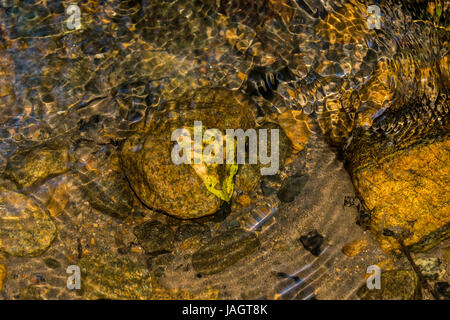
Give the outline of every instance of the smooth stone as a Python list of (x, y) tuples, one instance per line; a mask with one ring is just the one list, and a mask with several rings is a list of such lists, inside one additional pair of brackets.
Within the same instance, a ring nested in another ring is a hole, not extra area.
[(195, 294), (181, 288), (171, 289), (167, 288), (158, 283), (156, 278), (157, 274), (153, 274), (145, 265), (134, 261), (125, 256), (105, 252), (83, 256), (79, 263), (82, 275), (81, 288), (81, 292), (83, 299), (93, 300), (98, 299), (143, 300), (156, 300), (217, 299), (217, 291), (205, 287), (203, 291)]
[(307, 234), (300, 237), (300, 241), (306, 250), (310, 251), (314, 256), (316, 256), (320, 255), (321, 251), (321, 245), (323, 244), (324, 238), (323, 236), (319, 234), (316, 230), (312, 230)]
[(69, 170), (68, 163), (69, 158), (68, 153), (68, 147), (55, 144), (41, 147), (37, 147), (30, 150), (18, 153), (9, 158), (5, 171), (5, 176), (15, 182), (19, 188), (25, 188), (44, 181), (49, 178), (68, 171)]
[[(125, 175), (120, 168), (118, 156), (115, 151), (111, 146), (105, 146), (98, 150), (90, 154), (85, 162), (80, 163), (77, 167), (78, 176), (80, 180), (79, 186), (85, 197), (93, 208), (101, 212), (116, 218), (126, 218), (134, 212), (133, 204), (134, 200), (134, 196), (133, 192), (129, 186)], [(79, 156), (75, 150), (74, 157), (81, 158), (83, 156), (81, 151)]]
[(172, 251), (174, 247), (174, 242), (175, 234), (172, 228), (158, 221), (147, 221), (135, 227), (133, 231), (139, 243), (144, 249), (147, 253), (168, 252)]
[(163, 211), (168, 214), (181, 219), (193, 219), (211, 215), (219, 209), (223, 201), (230, 201), (234, 186), (233, 177), (237, 169), (235, 165), (227, 164), (210, 165), (204, 164), (182, 163), (178, 165), (172, 161), (172, 151), (176, 144), (172, 139), (172, 132), (183, 127), (193, 129), (195, 121), (201, 121), (204, 129), (218, 129), (224, 133), (226, 129), (241, 129), (245, 130), (254, 127), (254, 114), (253, 103), (245, 96), (239, 93), (223, 89), (202, 88), (195, 90), (175, 101), (164, 103), (159, 110), (152, 111), (151, 115), (143, 128), (130, 137), (124, 144), (121, 151), (121, 162), (123, 170), (127, 177), (131, 187), (142, 202), (151, 208)]
[(52, 258), (48, 258), (44, 260), (45, 265), (52, 269), (57, 269), (61, 267), (61, 266), (60, 262)]
[(38, 256), (47, 250), (56, 236), (57, 229), (53, 221), (40, 205), (33, 199), (22, 194), (0, 188), (0, 250), (5, 252), (13, 256), (28, 257)]
[(175, 236), (175, 240), (178, 241), (183, 241), (187, 239), (191, 238), (197, 235), (199, 235), (203, 238), (209, 238), (211, 234), (210, 230), (208, 226), (196, 223), (188, 223), (186, 224), (182, 224), (177, 230)]
[(259, 248), (260, 243), (257, 237), (254, 233), (250, 233), (242, 229), (235, 229), (223, 233), (215, 237), (193, 254), (192, 259), (192, 265), (196, 272), (202, 275), (209, 275), (221, 272), (228, 268), (247, 256), (251, 254)]
[(86, 256), (81, 259), (79, 263), (82, 275), (82, 290), (84, 298), (91, 299), (141, 299), (150, 297), (152, 293), (151, 289), (153, 289), (152, 280), (147, 269), (133, 262), (125, 256), (117, 256), (106, 253)]
[(369, 227), (383, 250), (388, 253), (400, 250), (400, 246), (396, 238), (387, 236), (382, 232), (386, 229), (397, 230), (403, 234), (404, 245), (412, 252), (425, 252), (450, 236), (450, 212), (448, 202), (450, 195), (450, 187), (441, 181), (448, 181), (450, 174), (448, 170), (450, 139), (434, 139), (432, 143), (413, 144), (407, 147), (398, 147), (392, 150), (369, 141), (353, 151), (348, 164), (355, 188), (365, 205), (365, 209), (370, 213)]

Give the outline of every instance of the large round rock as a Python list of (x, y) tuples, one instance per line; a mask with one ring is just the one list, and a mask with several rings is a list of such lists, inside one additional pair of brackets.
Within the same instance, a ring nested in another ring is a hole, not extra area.
[[(126, 141), (122, 150), (122, 166), (133, 189), (142, 202), (151, 208), (161, 210), (176, 217), (185, 219), (196, 218), (212, 214), (220, 207), (222, 200), (207, 189), (201, 177), (190, 164), (183, 164), (177, 165), (172, 162), (171, 153), (175, 142), (171, 140), (172, 132), (180, 128), (194, 128), (194, 121), (202, 121), (203, 129), (219, 129), (225, 135), (225, 129), (241, 129), (245, 130), (254, 126), (254, 114), (248, 98), (238, 93), (223, 89), (200, 89), (193, 91), (190, 95), (176, 101), (163, 102), (158, 110), (151, 111), (144, 127)], [(221, 164), (213, 167), (214, 173), (223, 181), (230, 177), (226, 164)]]

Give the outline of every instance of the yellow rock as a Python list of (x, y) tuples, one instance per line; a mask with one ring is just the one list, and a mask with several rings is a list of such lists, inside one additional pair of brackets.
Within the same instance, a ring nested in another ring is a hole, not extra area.
[(198, 235), (195, 236), (190, 238), (189, 238), (183, 241), (180, 246), (181, 250), (184, 251), (193, 249), (197, 249), (201, 244), (201, 237)]
[(304, 149), (308, 141), (311, 131), (312, 120), (306, 115), (301, 111), (292, 110), (288, 110), (278, 116), (278, 123), (285, 133), (291, 142), (294, 149), (300, 151)]
[(383, 236), (383, 229), (389, 229), (404, 237), (404, 243), (414, 251), (424, 251), (430, 248), (443, 239), (449, 236), (450, 210), (448, 203), (450, 196), (450, 170), (448, 164), (450, 160), (450, 139), (442, 141), (437, 141), (431, 144), (424, 144), (408, 149), (395, 152), (378, 160), (375, 165), (353, 170), (353, 176), (354, 184), (367, 207), (371, 212), (371, 220), (370, 227), (383, 250), (388, 253), (400, 247), (397, 241), (392, 237)]
[(4, 265), (0, 264), (0, 290), (2, 290), (3, 286), (4, 280), (6, 277), (6, 267)]
[(42, 181), (52, 176), (63, 173), (69, 170), (68, 165), (68, 148), (67, 146), (55, 144), (29, 150), (16, 154), (9, 159), (5, 172), (8, 178), (15, 182), (21, 188), (29, 187), (37, 182)]
[(164, 287), (158, 283), (157, 279), (149, 273), (147, 268), (135, 263), (126, 257), (104, 253), (103, 254), (89, 255), (84, 256), (80, 262), (80, 266), (83, 276), (82, 286), (83, 298), (85, 299), (144, 300), (195, 299), (218, 299), (219, 290), (208, 287), (203, 288), (200, 292), (193, 293), (183, 289), (173, 289)]
[(444, 249), (443, 260), (444, 263), (450, 263), (450, 247), (448, 247)]
[(244, 195), (239, 196), (236, 200), (241, 206), (245, 207), (249, 205), (250, 205), (251, 201), (250, 197), (249, 196), (244, 194)]
[(14, 256), (27, 257), (38, 256), (47, 250), (56, 236), (57, 230), (56, 226), (53, 221), (38, 203), (33, 199), (22, 194), (0, 188), (0, 250)]
[(350, 257), (352, 257), (356, 255), (366, 248), (367, 246), (367, 240), (363, 239), (359, 240), (356, 240), (346, 244), (343, 248), (342, 251), (344, 254)]

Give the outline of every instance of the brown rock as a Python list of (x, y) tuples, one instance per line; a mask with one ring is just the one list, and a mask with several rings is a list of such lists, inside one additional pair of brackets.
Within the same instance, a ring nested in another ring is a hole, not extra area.
[(118, 155), (112, 147), (108, 146), (89, 155), (86, 163), (82, 163), (78, 168), (78, 176), (80, 180), (79, 186), (88, 201), (92, 207), (102, 212), (117, 218), (125, 218), (134, 212), (134, 194), (129, 186), (126, 178), (119, 165), (119, 159)]
[(394, 270), (392, 271), (386, 271), (381, 273), (381, 288), (369, 290), (365, 284), (358, 290), (357, 295), (363, 300), (416, 300), (421, 298), (420, 285), (418, 277), (413, 271), (405, 270)]
[(448, 247), (444, 249), (443, 258), (443, 262), (448, 263), (450, 262), (450, 247)]
[(68, 169), (68, 147), (55, 144), (35, 148), (16, 154), (9, 159), (5, 171), (6, 176), (17, 184), (19, 188), (25, 188), (51, 177), (66, 172)]
[(255, 251), (259, 247), (260, 243), (258, 239), (254, 233), (249, 233), (242, 229), (233, 229), (215, 237), (193, 254), (192, 259), (192, 264), (197, 273), (208, 275), (221, 272)]
[(16, 192), (0, 189), (0, 250), (14, 256), (24, 256), (28, 257), (37, 256), (46, 251), (55, 237), (57, 232), (55, 224), (45, 211), (32, 199), (26, 196)]
[[(234, 174), (228, 164), (206, 166), (199, 168), (189, 164), (176, 165), (172, 162), (171, 155), (175, 142), (171, 141), (172, 132), (179, 128), (192, 128), (195, 121), (202, 121), (203, 128), (211, 129), (216, 128), (220, 130), (241, 128), (245, 130), (253, 126), (253, 112), (248, 99), (240, 94), (221, 89), (201, 89), (193, 92), (190, 96), (178, 101), (167, 102), (163, 111), (153, 111), (147, 122), (147, 126), (140, 132), (128, 139), (122, 150), (122, 166), (130, 184), (142, 202), (152, 208), (162, 210), (173, 216), (185, 219), (196, 218), (212, 214), (219, 208), (222, 202), (220, 198), (211, 192), (211, 188), (215, 188), (219, 194), (224, 189), (232, 192), (233, 184), (231, 179)], [(214, 186), (205, 184), (205, 177), (217, 179), (218, 183)], [(199, 170), (205, 170), (203, 177)]]
[(154, 275), (149, 272), (148, 268), (144, 265), (139, 264), (123, 256), (115, 255), (108, 253), (102, 253), (93, 255), (87, 255), (80, 260), (80, 266), (83, 277), (82, 284), (83, 299), (128, 299), (143, 300), (154, 299), (158, 300), (179, 299), (218, 299), (218, 291), (207, 287), (198, 294), (193, 294), (185, 290), (179, 289), (169, 289), (161, 286), (157, 281)]
[(244, 195), (239, 196), (236, 200), (241, 206), (245, 207), (249, 205), (250, 205), (251, 201), (250, 197), (249, 196), (244, 194)]
[(372, 164), (357, 168), (353, 167), (353, 179), (355, 186), (371, 213), (370, 227), (383, 250), (387, 252), (398, 249), (399, 245), (395, 238), (383, 235), (385, 229), (389, 229), (398, 235), (404, 237), (403, 242), (413, 251), (424, 251), (432, 247), (450, 235), (450, 209), (448, 202), (450, 195), (450, 185), (442, 182), (450, 180), (450, 171), (448, 165), (450, 161), (450, 139), (432, 143), (419, 145), (403, 150), (393, 152), (377, 161), (371, 160)]

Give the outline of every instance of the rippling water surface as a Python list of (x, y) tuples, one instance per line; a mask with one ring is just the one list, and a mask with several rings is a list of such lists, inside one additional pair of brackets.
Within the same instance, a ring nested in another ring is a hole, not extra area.
[[(361, 221), (362, 206), (344, 206), (344, 199), (362, 197), (360, 185), (354, 186), (355, 168), (378, 161), (373, 159), (440, 140), (448, 148), (449, 118), (449, 7), (446, 1), (269, 0), (81, 1), (26, 1), (0, 0), (0, 268), (0, 297), (4, 299), (258, 299), (355, 299), (357, 289), (365, 284), (366, 267), (376, 264), (387, 270), (412, 269), (405, 256), (386, 253)], [(170, 169), (164, 164), (158, 165), (164, 148), (171, 143), (165, 135), (196, 112), (212, 123), (228, 123), (244, 117), (244, 106), (248, 106), (253, 128), (282, 128), (281, 148), (284, 158), (276, 176), (262, 176), (242, 165), (234, 179), (233, 199), (227, 204), (209, 193), (189, 165)], [(192, 220), (179, 219), (169, 211), (174, 208), (214, 208), (215, 214)], [(66, 269), (71, 265), (81, 267), (81, 290), (68, 290)], [(448, 280), (448, 241), (426, 253), (425, 257), (440, 258)], [(321, 239), (314, 253), (299, 239), (315, 230)], [(448, 167), (433, 189), (444, 196), (449, 193)], [(355, 255), (343, 253), (343, 247), (350, 243), (362, 245)], [(134, 147), (133, 162), (124, 163), (127, 142)], [(448, 205), (436, 204), (443, 216), (442, 221), (448, 221)], [(138, 152), (151, 144), (148, 159)], [(448, 157), (448, 149), (435, 157)], [(375, 181), (372, 189), (383, 188)], [(408, 189), (402, 199), (414, 193)], [(428, 201), (416, 196), (420, 203)]]

